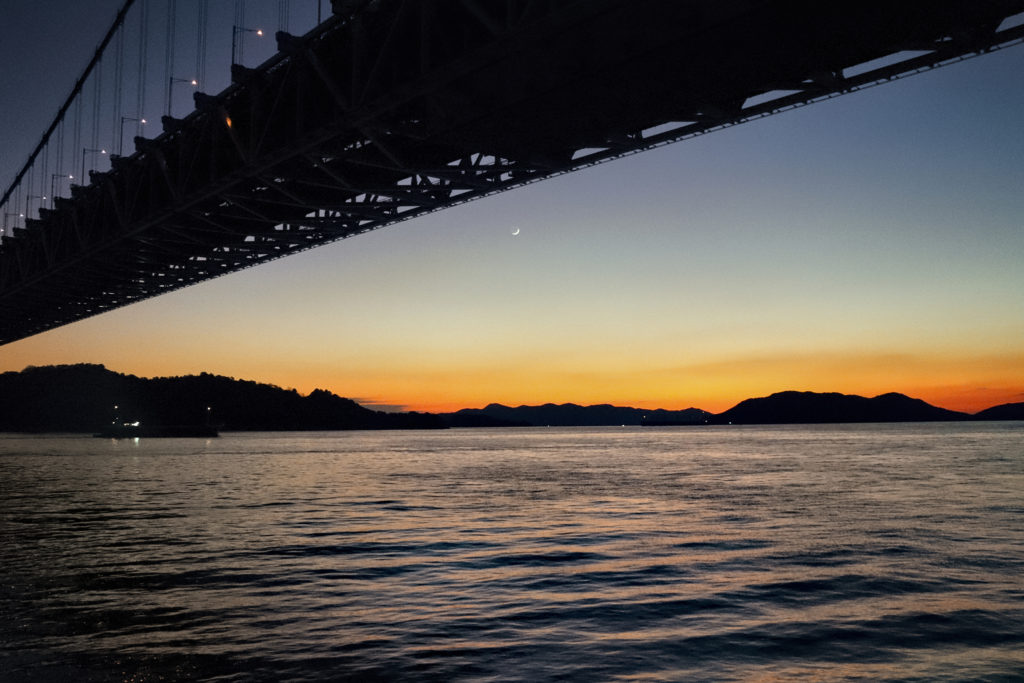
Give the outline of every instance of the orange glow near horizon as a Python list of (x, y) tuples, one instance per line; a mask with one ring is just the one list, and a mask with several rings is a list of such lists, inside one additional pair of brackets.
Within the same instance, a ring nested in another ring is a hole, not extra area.
[[(164, 364), (103, 362), (110, 370), (147, 377), (182, 375), (207, 372), (276, 385), (306, 394), (321, 388), (371, 407), (382, 406), (427, 412), (451, 412), (465, 408), (480, 408), (492, 402), (513, 406), (548, 403), (607, 404), (640, 408), (677, 410), (694, 407), (718, 414), (743, 400), (789, 390), (857, 394), (870, 397), (889, 392), (902, 393), (943, 408), (971, 413), (999, 404), (1024, 401), (1024, 364), (1017, 358), (1015, 370), (973, 374), (977, 382), (969, 382), (972, 373), (964, 371), (970, 363), (957, 366), (947, 362), (942, 369), (926, 363), (914, 364), (905, 359), (905, 372), (890, 372), (875, 359), (849, 359), (848, 367), (815, 376), (811, 362), (806, 358), (793, 365), (779, 361), (752, 360), (659, 372), (629, 373), (561, 373), (542, 368), (516, 367), (465, 369), (417, 369), (334, 371), (310, 368), (266, 367), (174, 367)], [(842, 365), (839, 358), (818, 359), (821, 366)]]
[[(824, 391), (797, 386), (776, 388), (733, 397), (727, 397), (687, 400), (671, 399), (659, 400), (621, 400), (594, 398), (558, 398), (551, 400), (540, 397), (467, 401), (442, 401), (427, 399), (420, 402), (394, 402), (383, 398), (363, 399), (367, 405), (400, 405), (404, 410), (424, 412), (453, 412), (466, 408), (482, 408), (491, 403), (498, 403), (510, 406), (571, 403), (582, 405), (607, 404), (653, 410), (657, 409), (678, 410), (697, 408), (713, 413), (721, 413), (733, 407), (744, 399), (761, 397), (783, 391)], [(997, 405), (1024, 402), (1024, 392), (1019, 388), (924, 387), (920, 389), (909, 388), (868, 391), (861, 394), (867, 397), (893, 392), (920, 399), (934, 406), (971, 414)], [(860, 393), (840, 390), (836, 393)]]
[[(493, 400), (474, 402), (451, 402), (426, 400), (419, 403), (396, 403), (383, 398), (364, 399), (362, 403), (372, 408), (376, 405), (400, 405), (403, 410), (436, 413), (454, 412), (466, 408), (482, 408), (491, 403), (497, 403), (509, 406), (572, 403), (580, 405), (608, 404), (652, 410), (681, 410), (689, 408), (698, 408), (713, 413), (721, 413), (733, 407), (745, 399), (756, 398), (787, 390), (806, 391), (815, 391), (798, 387), (781, 388), (739, 397), (714, 400), (683, 400), (645, 401), (586, 399), (545, 400), (537, 398), (530, 400)], [(937, 407), (972, 414), (997, 405), (1024, 402), (1024, 392), (1017, 388), (960, 388), (938, 389), (924, 388), (920, 390), (909, 389), (892, 391), (922, 400)], [(891, 391), (876, 391), (860, 394), (868, 397), (874, 397)], [(839, 391), (836, 393), (853, 393), (857, 392)]]
[(203, 335), (141, 332), (129, 341), (111, 344), (108, 325), (131, 326), (118, 318), (138, 315), (129, 308), (8, 345), (0, 349), (0, 370), (22, 370), (26, 365), (100, 363), (113, 371), (147, 377), (210, 373), (297, 389), (302, 395), (318, 388), (373, 406), (432, 412), (448, 412), (495, 403), (515, 406), (547, 403), (608, 404), (649, 409), (683, 409), (693, 407), (719, 414), (746, 399), (788, 390), (846, 393), (870, 397), (895, 391), (944, 408), (971, 413), (996, 405), (1024, 401), (1024, 352), (1015, 351), (1012, 344), (983, 353), (951, 350), (931, 353), (902, 351), (793, 351), (760, 352), (755, 348), (737, 348), (725, 353), (674, 352), (669, 346), (644, 356), (622, 348), (617, 336), (606, 344), (545, 346), (546, 340), (521, 340), (518, 347), (447, 349), (440, 343), (429, 346), (418, 340), (356, 345), (326, 351), (317, 337), (276, 341), (272, 335), (237, 337), (213, 327)]

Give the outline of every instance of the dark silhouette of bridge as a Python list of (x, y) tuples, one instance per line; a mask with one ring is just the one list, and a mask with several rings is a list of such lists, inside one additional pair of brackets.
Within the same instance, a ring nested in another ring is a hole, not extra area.
[[(182, 119), (164, 116), (159, 137), (136, 137), (134, 154), (110, 157), (110, 168), (35, 210), (26, 206), (21, 224), (6, 230), (0, 245), (0, 343), (6, 343), (178, 288), (544, 178), (811, 103), (1022, 42), (1024, 27), (1007, 19), (1024, 11), (1024, 0), (773, 0), (334, 0), (331, 15), (303, 36), (277, 32), (277, 55), (255, 68), (233, 65), (231, 85), (216, 95), (195, 92), (195, 110)], [(31, 161), (3, 198), (5, 219), (31, 171)]]

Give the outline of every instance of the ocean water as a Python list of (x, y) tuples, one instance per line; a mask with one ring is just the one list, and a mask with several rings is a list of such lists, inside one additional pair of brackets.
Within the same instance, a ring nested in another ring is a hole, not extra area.
[(220, 439), (112, 441), (81, 437), (0, 436), (0, 681), (411, 681), (1024, 681), (1024, 423), (748, 427), (531, 429), (223, 435)]

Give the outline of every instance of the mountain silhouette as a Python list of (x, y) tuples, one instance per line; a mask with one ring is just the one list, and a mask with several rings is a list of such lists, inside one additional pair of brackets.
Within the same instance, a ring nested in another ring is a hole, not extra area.
[(98, 364), (27, 367), (23, 371), (0, 373), (0, 432), (92, 432), (117, 422), (140, 422), (146, 425), (216, 425), (225, 430), (433, 429), (450, 427), (675, 425), (900, 422), (1024, 419), (1024, 402), (995, 406), (974, 415), (944, 409), (895, 392), (869, 398), (847, 394), (788, 391), (746, 400), (717, 415), (693, 407), (683, 410), (648, 410), (604, 404), (585, 406), (570, 403), (512, 407), (494, 403), (480, 409), (468, 409), (437, 415), (417, 412), (387, 413), (366, 409), (354, 401), (318, 388), (305, 397), (292, 389), (209, 374), (147, 379), (111, 371)]
[(747, 399), (725, 412), (715, 415), (712, 421), (717, 424), (775, 424), (944, 421), (954, 421), (971, 419), (970, 415), (933, 406), (920, 399), (914, 399), (898, 393), (889, 393), (871, 398), (847, 394), (786, 391), (773, 394), (767, 397)]
[(232, 430), (310, 430), (444, 428), (445, 424), (436, 416), (420, 413), (384, 413), (366, 409), (354, 401), (317, 388), (307, 396), (271, 385), (207, 374), (149, 379), (113, 372), (100, 365), (81, 364), (59, 366), (29, 367), (20, 372), (0, 373), (0, 431), (45, 432), (92, 432), (115, 421), (140, 422), (144, 425), (200, 425), (212, 422)]
[(652, 410), (614, 406), (607, 404), (584, 406), (571, 403), (511, 407), (495, 403), (480, 409), (466, 409), (440, 416), (450, 425), (458, 427), (481, 426), (610, 426), (650, 424), (664, 424), (687, 425), (705, 424), (712, 417), (711, 413), (696, 408), (674, 411), (660, 409)]
[(999, 405), (980, 411), (973, 416), (973, 419), (980, 420), (1024, 420), (1024, 402), (1018, 402)]

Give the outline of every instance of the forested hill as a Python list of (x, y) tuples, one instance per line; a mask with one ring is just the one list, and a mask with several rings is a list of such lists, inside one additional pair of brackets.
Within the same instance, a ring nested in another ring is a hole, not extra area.
[(0, 431), (47, 432), (93, 432), (115, 420), (154, 425), (195, 425), (212, 423), (230, 430), (305, 430), (441, 428), (447, 426), (434, 415), (418, 413), (386, 413), (369, 410), (351, 400), (317, 389), (307, 396), (271, 385), (208, 374), (150, 379), (113, 372), (101, 365), (81, 364), (60, 366), (30, 367), (20, 372), (0, 373)]

